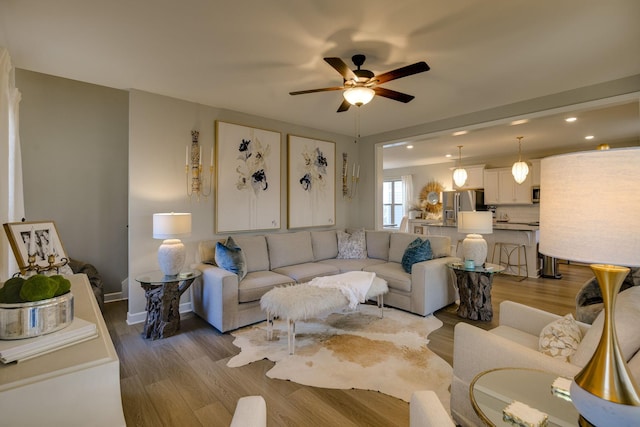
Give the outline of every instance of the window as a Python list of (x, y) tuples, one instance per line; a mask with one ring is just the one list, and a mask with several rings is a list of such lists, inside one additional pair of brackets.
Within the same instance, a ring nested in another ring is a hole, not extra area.
[(383, 223), (384, 227), (399, 227), (404, 213), (404, 194), (403, 183), (401, 179), (391, 179), (383, 181)]

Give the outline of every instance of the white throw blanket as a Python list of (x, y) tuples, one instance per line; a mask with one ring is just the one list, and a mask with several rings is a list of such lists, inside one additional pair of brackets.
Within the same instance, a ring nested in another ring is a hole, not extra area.
[(349, 309), (355, 309), (359, 303), (364, 303), (368, 292), (371, 285), (376, 276), (374, 272), (353, 271), (332, 276), (316, 277), (309, 282), (309, 285), (321, 288), (337, 288), (349, 300)]

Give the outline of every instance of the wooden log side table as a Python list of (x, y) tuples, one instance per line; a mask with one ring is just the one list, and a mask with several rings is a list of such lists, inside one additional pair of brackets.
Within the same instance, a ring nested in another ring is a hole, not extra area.
[(460, 303), (457, 312), (459, 317), (475, 320), (492, 321), (493, 313), (491, 298), (491, 291), (493, 275), (506, 270), (503, 266), (495, 264), (485, 263), (484, 266), (478, 266), (473, 269), (466, 269), (463, 263), (447, 263), (447, 267), (453, 271), (460, 299)]
[(147, 314), (143, 332), (143, 336), (148, 339), (155, 339), (168, 337), (173, 335), (180, 329), (180, 322), (179, 303), (181, 295), (186, 291), (196, 278), (200, 277), (202, 273), (198, 270), (186, 270), (175, 276), (166, 276), (160, 271), (155, 271), (142, 274), (136, 277), (136, 282), (137, 280), (145, 291), (147, 301), (146, 308)]

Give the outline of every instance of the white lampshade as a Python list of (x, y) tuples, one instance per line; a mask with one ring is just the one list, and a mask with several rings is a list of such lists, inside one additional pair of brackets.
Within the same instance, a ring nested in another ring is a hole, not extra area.
[(526, 162), (520, 161), (513, 164), (512, 169), (512, 174), (515, 180), (518, 184), (522, 184), (525, 181), (529, 171), (529, 168)]
[(468, 176), (467, 171), (463, 168), (456, 168), (453, 173), (453, 179), (457, 187), (461, 187), (466, 183), (467, 177)]
[(178, 238), (190, 235), (191, 231), (191, 213), (159, 213), (153, 215), (153, 238), (158, 239), (164, 239), (158, 250), (158, 261), (161, 271), (167, 276), (174, 276), (178, 275), (184, 264), (186, 256), (186, 250), (184, 245)]
[(481, 234), (492, 234), (493, 226), (493, 219), (492, 212), (488, 211), (464, 211), (458, 213), (458, 232), (467, 234), (466, 238), (462, 241), (463, 254), (465, 261), (472, 260), (475, 266), (483, 265), (486, 259), (487, 253), (487, 243)]
[(375, 94), (374, 90), (370, 88), (361, 86), (357, 86), (348, 89), (343, 92), (343, 96), (350, 104), (360, 106), (366, 104), (372, 100)]
[(640, 194), (638, 188), (640, 181), (640, 148), (630, 148), (572, 153), (544, 158), (541, 162), (541, 188), (545, 188), (540, 199), (540, 227), (539, 250), (543, 255), (586, 263), (599, 263), (635, 267), (640, 265)]
[(158, 213), (153, 215), (153, 239), (164, 239), (185, 237), (191, 234), (191, 213)]

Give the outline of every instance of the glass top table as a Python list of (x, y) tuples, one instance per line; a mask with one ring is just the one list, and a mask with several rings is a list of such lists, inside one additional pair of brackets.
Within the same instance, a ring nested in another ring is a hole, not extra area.
[(547, 414), (549, 427), (561, 426), (566, 427), (578, 426), (579, 414), (571, 402), (552, 393), (551, 385), (559, 375), (539, 370), (520, 368), (501, 368), (480, 373), (470, 384), (470, 395), (472, 404), (479, 417), (489, 426), (512, 426), (514, 425), (503, 420), (502, 410), (514, 401), (518, 401)]

